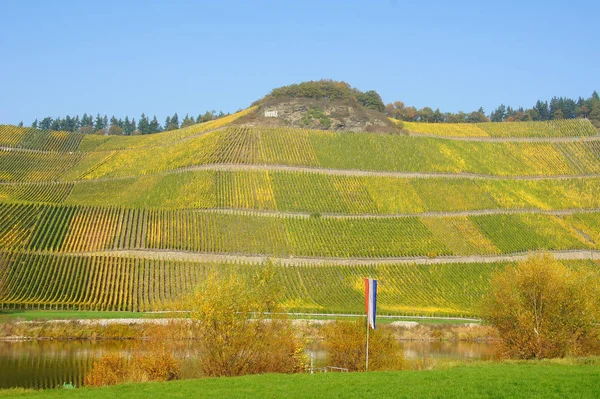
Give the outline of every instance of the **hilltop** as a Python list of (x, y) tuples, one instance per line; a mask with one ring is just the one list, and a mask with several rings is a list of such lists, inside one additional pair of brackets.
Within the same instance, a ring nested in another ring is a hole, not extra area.
[(326, 80), (305, 82), (277, 88), (263, 98), (252, 104), (257, 107), (256, 111), (240, 119), (236, 123), (245, 126), (288, 127), (339, 131), (399, 133), (401, 127), (394, 123), (383, 113), (385, 107), (378, 93), (372, 90), (365, 92), (352, 88), (348, 83)]

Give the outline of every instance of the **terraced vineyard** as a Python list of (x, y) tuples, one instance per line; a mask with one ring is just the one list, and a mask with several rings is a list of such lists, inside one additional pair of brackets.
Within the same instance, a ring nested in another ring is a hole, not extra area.
[(386, 215), (489, 210), (580, 210), (600, 209), (600, 177), (526, 180), (510, 179), (487, 179), (426, 177), (360, 176), (311, 172), (236, 170), (202, 170), (110, 180), (97, 180), (57, 183), (19, 183), (0, 184), (0, 202), (13, 203), (42, 203), (128, 207), (147, 207), (169, 209), (221, 209), (357, 215)]
[(573, 137), (596, 136), (599, 134), (589, 120), (579, 119), (568, 119), (566, 120), (538, 121), (522, 122), (494, 123), (490, 122), (486, 123), (433, 123), (411, 122), (403, 122), (404, 128), (412, 132), (432, 135), (452, 137), (506, 137), (510, 138), (519, 137)]
[(568, 121), (551, 124), (527, 123), (460, 125), (407, 125), (407, 129), (440, 136), (504, 138), (494, 141), (362, 133), (345, 133), (229, 125), (249, 110), (218, 120), (156, 135), (131, 137), (92, 136), (0, 126), (0, 155), (0, 307), (118, 310), (161, 310), (185, 308), (183, 299), (210, 270), (247, 275), (271, 258), (289, 310), (306, 312), (360, 312), (362, 308), (361, 277), (375, 276), (381, 279), (380, 310), (392, 314), (473, 315), (493, 271), (504, 266), (515, 256), (534, 251), (560, 251), (568, 266), (598, 268), (600, 237), (600, 141), (593, 138), (588, 121)]
[[(173, 142), (173, 132), (167, 132), (163, 143), (155, 137), (152, 145), (116, 150), (108, 150), (85, 152), (26, 152), (13, 150), (0, 152), (0, 182), (29, 181), (67, 181), (130, 177), (155, 174), (163, 172), (218, 165), (257, 165), (392, 172), (454, 174), (476, 174), (484, 176), (566, 176), (600, 174), (600, 140), (585, 140), (530, 142), (478, 142), (422, 137), (361, 133), (335, 133), (281, 128), (277, 129), (234, 127), (204, 133), (190, 134)], [(105, 136), (94, 136), (94, 140), (105, 139)]]

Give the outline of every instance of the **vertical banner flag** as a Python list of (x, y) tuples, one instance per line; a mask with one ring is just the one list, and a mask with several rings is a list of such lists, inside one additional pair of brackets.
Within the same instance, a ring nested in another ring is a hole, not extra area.
[(365, 304), (368, 324), (374, 331), (376, 327), (376, 309), (377, 287), (377, 280), (371, 279), (365, 279)]

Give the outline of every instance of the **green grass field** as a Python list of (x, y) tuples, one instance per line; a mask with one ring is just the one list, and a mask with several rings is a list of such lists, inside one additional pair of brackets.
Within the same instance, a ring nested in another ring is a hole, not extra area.
[(73, 398), (156, 398), (246, 398), (250, 397), (273, 398), (359, 398), (372, 397), (395, 398), (597, 398), (600, 387), (600, 367), (596, 365), (566, 365), (547, 362), (524, 362), (520, 363), (476, 364), (439, 370), (388, 372), (307, 374), (285, 375), (271, 374), (224, 378), (213, 378), (156, 383), (129, 384), (112, 387), (65, 390), (28, 391), (10, 390), (0, 393), (3, 397), (52, 399)]

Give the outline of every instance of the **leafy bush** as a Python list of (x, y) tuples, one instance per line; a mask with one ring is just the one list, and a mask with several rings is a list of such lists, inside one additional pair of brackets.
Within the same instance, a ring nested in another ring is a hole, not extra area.
[(538, 358), (550, 358), (591, 354), (598, 351), (599, 327), (596, 323), (600, 316), (600, 291), (597, 274), (586, 268), (570, 269), (550, 256), (536, 256), (496, 273), (491, 282), (491, 291), (484, 300), (482, 312), (486, 321), (497, 329), (502, 340), (503, 354), (508, 357), (527, 359)]
[(270, 372), (289, 373), (301, 371), (304, 367), (303, 346), (295, 334), (290, 321), (284, 318), (275, 318), (274, 313), (278, 313), (280, 290), (274, 279), (274, 270), (269, 265), (250, 279), (244, 280), (235, 274), (220, 276), (216, 274), (210, 275), (199, 288), (191, 303), (195, 310), (193, 316), (196, 321), (197, 337), (200, 353), (200, 369), (206, 376), (230, 376)]
[[(354, 322), (338, 321), (327, 324), (324, 329), (324, 346), (327, 352), (327, 359), (328, 365), (346, 368), (350, 371), (365, 371), (366, 361), (366, 327), (365, 320), (359, 320)], [(369, 332), (369, 370), (399, 370), (403, 368), (404, 360), (402, 348), (389, 329), (382, 328)]]
[[(301, 119), (301, 123), (304, 127), (320, 127), (326, 129), (331, 128), (331, 121), (329, 117), (325, 114), (322, 108), (318, 107), (313, 107), (306, 112), (305, 112)], [(319, 125), (315, 126), (315, 121)]]
[(127, 370), (128, 368), (126, 359), (115, 353), (111, 353), (104, 355), (94, 362), (92, 369), (85, 377), (85, 385), (90, 386), (97, 386), (114, 385), (126, 382)]

